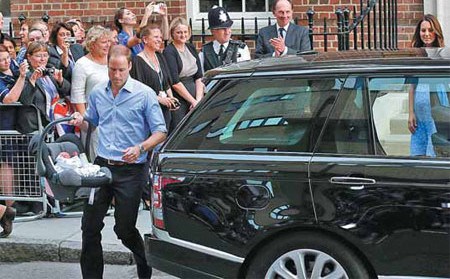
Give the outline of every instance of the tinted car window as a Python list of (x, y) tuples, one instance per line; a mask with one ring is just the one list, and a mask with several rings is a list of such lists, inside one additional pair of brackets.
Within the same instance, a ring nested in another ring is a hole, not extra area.
[(223, 150), (280, 151), (310, 152), (313, 148), (321, 129), (340, 88), (340, 84), (334, 79), (304, 79), (292, 78), (283, 78), (243, 80), (236, 82), (230, 82), (219, 92), (215, 92), (213, 97), (209, 101), (201, 110), (203, 114), (193, 115), (177, 140), (176, 149)]
[(342, 79), (343, 86), (323, 133), (320, 144), (318, 148), (318, 152), (327, 153), (350, 154), (370, 154), (370, 148), (369, 125), (364, 80), (363, 78), (350, 77), (344, 82)]
[[(371, 78), (369, 82), (369, 89), (377, 142), (382, 146), (383, 155), (392, 156), (417, 156), (440, 157), (450, 157), (450, 107), (449, 103), (450, 83), (450, 77), (426, 76), (400, 76), (398, 77), (387, 77)], [(413, 109), (416, 122), (415, 132), (410, 131), (408, 124), (410, 116), (409, 109)]]

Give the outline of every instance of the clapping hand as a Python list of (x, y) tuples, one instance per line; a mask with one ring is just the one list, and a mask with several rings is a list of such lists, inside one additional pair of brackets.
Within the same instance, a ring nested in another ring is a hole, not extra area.
[(278, 38), (274, 38), (270, 39), (270, 44), (274, 47), (275, 51), (275, 56), (281, 56), (281, 55), (284, 51), (286, 47), (284, 38), (280, 37), (276, 37)]

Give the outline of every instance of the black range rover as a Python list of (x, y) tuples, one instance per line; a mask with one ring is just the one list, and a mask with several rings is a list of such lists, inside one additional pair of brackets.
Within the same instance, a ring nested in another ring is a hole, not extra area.
[[(145, 236), (148, 261), (155, 268), (183, 278), (211, 277), (242, 278), (405, 278), (450, 278), (450, 49), (411, 49), (398, 51), (354, 51), (248, 61), (211, 71), (207, 75), (207, 96), (185, 119), (154, 157), (152, 162), (153, 182), (152, 234)], [(414, 107), (417, 128), (413, 135), (408, 128), (410, 106)]]

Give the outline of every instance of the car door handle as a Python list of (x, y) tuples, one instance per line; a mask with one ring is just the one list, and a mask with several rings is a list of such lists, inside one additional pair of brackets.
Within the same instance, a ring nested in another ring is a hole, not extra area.
[(375, 179), (356, 177), (334, 177), (330, 178), (330, 183), (336, 184), (351, 185), (361, 185), (376, 184), (376, 180)]

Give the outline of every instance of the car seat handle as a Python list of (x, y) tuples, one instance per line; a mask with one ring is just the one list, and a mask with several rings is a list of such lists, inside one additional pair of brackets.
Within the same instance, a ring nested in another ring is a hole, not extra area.
[(36, 161), (37, 167), (36, 165), (38, 175), (40, 176), (45, 176), (46, 172), (46, 168), (43, 161), (43, 149), (43, 142), (45, 141), (45, 137), (52, 127), (59, 123), (73, 120), (74, 119), (71, 115), (70, 117), (61, 118), (53, 121), (48, 124), (41, 133), (39, 137), (37, 149), (37, 156)]

